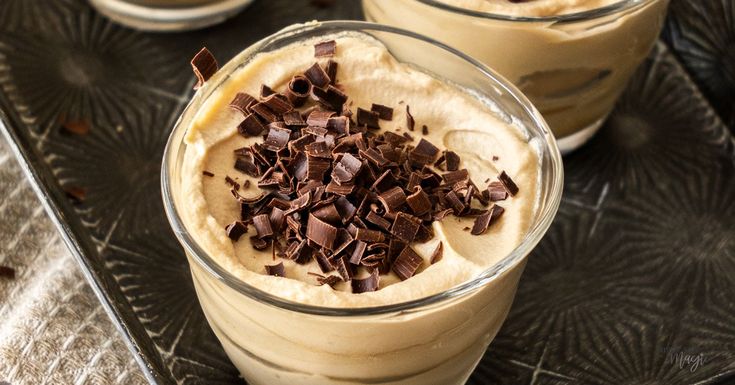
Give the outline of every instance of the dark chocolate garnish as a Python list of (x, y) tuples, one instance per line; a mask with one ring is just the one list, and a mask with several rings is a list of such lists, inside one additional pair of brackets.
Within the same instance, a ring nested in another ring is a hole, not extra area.
[(242, 135), (246, 137), (252, 137), (261, 135), (264, 129), (263, 125), (257, 117), (253, 113), (249, 113), (245, 118), (238, 126), (238, 132)]
[(284, 266), (282, 262), (277, 263), (279, 264), (273, 265), (265, 265), (265, 268), (266, 274), (272, 276), (285, 277), (285, 270)]
[(198, 89), (213, 75), (218, 71), (218, 64), (216, 60), (209, 50), (204, 46), (194, 57), (191, 61), (192, 68), (194, 73), (197, 78), (197, 82), (194, 87), (194, 89)]
[(363, 279), (359, 279), (353, 278), (351, 282), (352, 292), (357, 294), (361, 293), (370, 292), (378, 290), (379, 286), (379, 274), (377, 270), (374, 270), (369, 277)]
[[(410, 109), (409, 105), (406, 105), (406, 121), (407, 127), (409, 131), (413, 131), (415, 126), (415, 120), (412, 114), (410, 113)], [(406, 134), (408, 133), (404, 133), (404, 137)]]
[(505, 200), (508, 196), (508, 192), (502, 183), (497, 181), (492, 181), (488, 186), (487, 193), (488, 191), (488, 199), (493, 202)]
[(502, 171), (498, 177), (499, 181), (500, 181), (511, 196), (515, 196), (519, 191), (519, 189), (515, 183), (513, 181), (507, 174), (505, 171)]
[(333, 60), (329, 59), (326, 65), (325, 71), (329, 77), (330, 79), (330, 84), (334, 85), (335, 83), (336, 85), (336, 79), (338, 67), (338, 63)]
[(312, 89), (312, 95), (315, 100), (326, 107), (336, 111), (341, 111), (345, 102), (347, 101), (347, 96), (341, 91), (332, 85), (328, 85), (326, 89), (316, 87)]
[(240, 221), (236, 221), (226, 226), (225, 230), (228, 237), (234, 241), (238, 241), (241, 236), (247, 232), (247, 227), (244, 222)]
[(369, 111), (361, 108), (357, 108), (357, 124), (362, 125), (375, 129), (380, 129), (379, 122), (380, 115), (377, 112)]
[(311, 93), (312, 86), (310, 80), (304, 76), (298, 75), (292, 78), (288, 84), (286, 92), (286, 96), (289, 102), (295, 107), (299, 107), (303, 105), (306, 101)]
[(326, 57), (335, 55), (336, 49), (336, 43), (333, 39), (328, 41), (317, 43), (314, 47), (315, 53), (314, 57)]
[(214, 177), (215, 175), (214, 173), (204, 170), (203, 173), (204, 176), (210, 177)]
[(484, 210), (482, 214), (475, 219), (471, 232), (474, 235), (480, 235), (484, 233), (487, 229), (489, 225), (491, 220), (492, 212), (488, 210)]
[(424, 260), (409, 246), (404, 248), (393, 264), (392, 269), (401, 280), (405, 280), (413, 276)]
[(306, 237), (318, 245), (328, 250), (332, 250), (337, 234), (337, 228), (324, 221), (321, 220), (312, 213), (310, 213), (308, 219), (306, 233)]
[(380, 119), (384, 120), (391, 121), (393, 116), (393, 109), (390, 107), (383, 105), (373, 103), (371, 107), (371, 111), (376, 113), (378, 114)]
[(308, 79), (314, 87), (321, 88), (326, 88), (330, 82), (330, 78), (324, 70), (318, 63), (314, 63), (311, 67), (304, 72), (304, 74)]
[(268, 214), (259, 214), (252, 218), (254, 226), (257, 232), (257, 237), (263, 239), (272, 236), (274, 233), (273, 229), (271, 225), (270, 219)]
[(253, 104), (257, 103), (257, 99), (246, 93), (242, 92), (238, 92), (235, 97), (230, 103), (229, 106), (239, 111), (245, 115), (249, 115), (249, 109)]
[(432, 253), (430, 260), (430, 264), (434, 264), (440, 261), (443, 257), (443, 242), (439, 241), (438, 245)]
[(445, 151), (446, 163), (447, 167), (447, 171), (457, 171), (460, 163), (460, 157), (455, 152), (451, 151)]
[(396, 237), (401, 240), (408, 243), (413, 242), (421, 224), (421, 221), (417, 218), (403, 212), (399, 212), (396, 216), (391, 229), (391, 233)]

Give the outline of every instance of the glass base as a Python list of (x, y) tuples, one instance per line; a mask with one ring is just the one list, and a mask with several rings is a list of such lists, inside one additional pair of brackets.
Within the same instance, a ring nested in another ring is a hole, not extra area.
[(573, 134), (557, 139), (557, 144), (562, 155), (567, 155), (584, 144), (591, 139), (594, 135), (601, 127), (607, 117), (607, 115), (577, 132)]
[(199, 29), (219, 23), (236, 14), (254, 0), (224, 0), (186, 7), (171, 8), (150, 6), (135, 4), (125, 0), (90, 0), (91, 4), (102, 14), (116, 22), (139, 30), (164, 32), (169, 31), (179, 31)]

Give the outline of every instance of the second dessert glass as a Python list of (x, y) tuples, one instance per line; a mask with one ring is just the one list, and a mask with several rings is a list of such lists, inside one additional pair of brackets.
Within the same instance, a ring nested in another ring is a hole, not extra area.
[[(249, 383), (254, 385), (305, 384), (463, 384), (470, 375), (508, 314), (527, 256), (545, 234), (558, 209), (562, 190), (563, 168), (556, 142), (541, 116), (518, 90), (482, 64), (447, 46), (411, 32), (370, 23), (339, 21), (294, 26), (266, 38), (243, 51), (215, 74), (197, 93), (178, 121), (170, 137), (163, 160), (162, 179), (163, 198), (168, 218), (188, 257), (198, 297), (209, 323), (232, 361)], [(353, 308), (333, 308), (307, 305), (285, 300), (251, 286), (220, 266), (213, 257), (205, 252), (182, 218), (181, 207), (186, 203), (181, 195), (182, 162), (186, 152), (185, 133), (209, 97), (226, 84), (231, 74), (246, 65), (258, 54), (277, 50), (287, 45), (343, 31), (366, 34), (382, 42), (397, 59), (462, 88), (485, 101), (486, 105), (506, 121), (524, 132), (529, 145), (537, 151), (540, 171), (538, 198), (529, 230), (521, 242), (511, 253), (470, 281), (431, 296), (407, 302), (375, 307)]]
[(611, 111), (634, 71), (650, 51), (661, 29), (669, 0), (621, 0), (605, 7), (575, 13), (540, 17), (523, 17), (481, 12), (452, 6), (437, 0), (362, 0), (366, 20), (408, 29), (431, 37), (458, 49), (490, 66), (515, 84), (539, 109), (556, 136), (562, 153), (573, 150), (588, 140), (599, 128)]

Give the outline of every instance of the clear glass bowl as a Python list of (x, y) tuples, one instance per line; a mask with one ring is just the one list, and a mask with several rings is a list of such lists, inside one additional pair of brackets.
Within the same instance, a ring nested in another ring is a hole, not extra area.
[(362, 0), (363, 8), (367, 20), (415, 31), (443, 42), (483, 62), (513, 82), (538, 108), (557, 137), (562, 153), (573, 150), (588, 140), (599, 128), (611, 111), (634, 71), (650, 51), (661, 29), (669, 0), (622, 0), (605, 7), (575, 13), (544, 17), (522, 17), (474, 11), (453, 6), (437, 0)]
[[(162, 173), (163, 198), (168, 218), (189, 259), (197, 294), (207, 319), (233, 362), (250, 384), (345, 384), (360, 383), (383, 384), (460, 384), (466, 381), (506, 317), (514, 296), (527, 256), (545, 234), (557, 211), (562, 193), (563, 168), (556, 142), (539, 113), (517, 89), (484, 65), (445, 45), (408, 31), (365, 22), (337, 21), (294, 26), (266, 38), (246, 49), (223, 67), (197, 92), (173, 129), (164, 154)], [(526, 131), (529, 145), (537, 149), (539, 157), (539, 195), (530, 229), (519, 245), (510, 254), (475, 278), (438, 294), (412, 301), (377, 307), (349, 308), (331, 308), (302, 304), (283, 299), (249, 285), (223, 268), (203, 249), (182, 219), (180, 208), (183, 202), (181, 194), (182, 164), (186, 149), (184, 135), (207, 99), (227, 83), (233, 72), (245, 66), (259, 53), (274, 51), (289, 44), (343, 31), (368, 34), (383, 43), (398, 60), (428, 72), (493, 101), (505, 119)]]
[(154, 31), (178, 31), (198, 29), (219, 23), (236, 14), (254, 0), (89, 0), (92, 5), (101, 13), (118, 23), (141, 30)]

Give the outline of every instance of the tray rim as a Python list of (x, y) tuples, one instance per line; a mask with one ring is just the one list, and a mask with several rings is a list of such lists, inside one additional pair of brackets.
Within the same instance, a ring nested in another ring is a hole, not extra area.
[(17, 127), (20, 120), (4, 92), (0, 92), (0, 129), (10, 149), (48, 217), (52, 222), (65, 246), (77, 263), (81, 271), (110, 320), (121, 335), (123, 341), (149, 383), (155, 385), (176, 383), (164, 362), (160, 354), (154, 357), (154, 363), (139, 347), (149, 345), (157, 352), (156, 346), (139, 320), (128, 320), (125, 314), (134, 314), (132, 307), (126, 300), (118, 285), (108, 285), (115, 280), (104, 266), (98, 266), (90, 256), (95, 254), (101, 262), (101, 257), (92, 242), (91, 237), (83, 238), (76, 231), (87, 232), (57, 184), (48, 165), (36, 147), (29, 142), (28, 138), (19, 133)]

